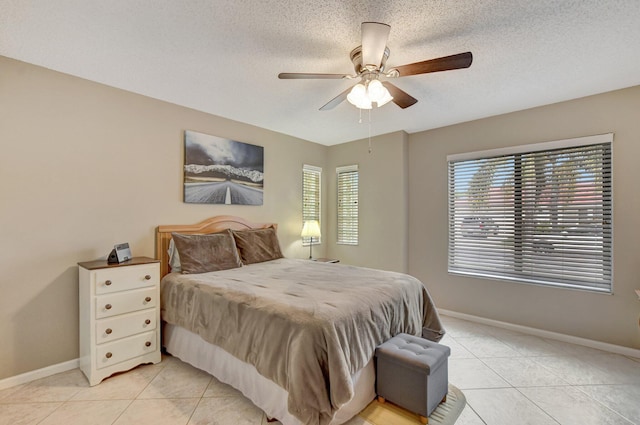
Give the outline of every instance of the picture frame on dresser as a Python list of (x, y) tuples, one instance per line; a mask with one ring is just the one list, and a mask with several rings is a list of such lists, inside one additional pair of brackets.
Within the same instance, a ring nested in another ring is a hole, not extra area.
[(141, 364), (150, 363), (157, 363), (161, 362), (160, 317), (160, 272), (159, 261), (148, 257), (135, 257), (123, 263), (110, 264), (107, 260), (98, 260), (78, 263), (79, 271), (79, 296), (80, 368), (89, 381), (90, 386), (94, 386), (115, 373), (129, 370)]

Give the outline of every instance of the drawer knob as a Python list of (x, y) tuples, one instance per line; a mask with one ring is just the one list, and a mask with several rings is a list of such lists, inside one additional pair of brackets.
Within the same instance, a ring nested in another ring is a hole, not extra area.
[(150, 280), (151, 279), (151, 275), (145, 275), (145, 280)]
[(145, 342), (145, 346), (148, 347), (152, 346), (151, 345), (151, 343), (152, 342), (149, 341)]
[(145, 322), (146, 325), (148, 325), (152, 322), (151, 321), (150, 319), (146, 319)]
[(111, 352), (107, 352), (105, 355), (106, 358), (109, 359), (112, 357), (112, 353)]
[(112, 283), (112, 281), (110, 280), (106, 280), (105, 283), (106, 286), (110, 286)]
[(106, 334), (109, 335), (112, 333), (112, 329), (111, 328), (107, 328), (105, 331)]
[(146, 302), (150, 302), (151, 301), (151, 297), (146, 297), (145, 300)]
[(106, 304), (105, 307), (106, 310), (110, 310), (112, 307), (112, 305), (110, 304)]

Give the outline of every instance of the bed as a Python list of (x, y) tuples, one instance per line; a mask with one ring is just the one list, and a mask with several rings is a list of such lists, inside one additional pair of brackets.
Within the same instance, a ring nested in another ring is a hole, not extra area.
[[(445, 333), (426, 287), (416, 279), (404, 274), (343, 265), (283, 258), (277, 240), (275, 223), (252, 223), (239, 217), (217, 216), (196, 224), (158, 226), (156, 234), (156, 253), (161, 265), (161, 311), (163, 322), (163, 345), (168, 353), (207, 372), (239, 390), (270, 417), (279, 419), (284, 425), (337, 425), (345, 422), (362, 410), (375, 396), (375, 374), (373, 358), (375, 346), (402, 332), (437, 340)], [(170, 272), (170, 246), (172, 252), (180, 251), (183, 273)], [(215, 243), (214, 258), (203, 258), (211, 252), (210, 243)]]

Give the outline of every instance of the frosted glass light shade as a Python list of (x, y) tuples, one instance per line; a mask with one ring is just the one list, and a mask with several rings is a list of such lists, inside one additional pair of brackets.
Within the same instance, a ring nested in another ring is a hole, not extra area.
[(371, 109), (371, 101), (367, 95), (367, 89), (363, 84), (359, 83), (354, 86), (348, 95), (347, 98), (348, 101), (355, 106), (361, 109)]
[(372, 109), (372, 102), (366, 97), (365, 97), (356, 104), (354, 105), (356, 106), (360, 109)]
[(393, 98), (385, 87), (383, 87), (384, 91), (384, 95), (378, 100), (377, 101), (377, 106), (380, 107), (384, 105), (390, 101), (394, 99)]
[(386, 89), (379, 80), (372, 80), (368, 85), (367, 92), (369, 99), (373, 102), (377, 102), (384, 97), (387, 92)]
[(355, 85), (347, 96), (348, 101), (359, 109), (371, 109), (375, 101), (377, 108), (387, 103), (393, 99), (385, 86), (378, 80), (374, 79), (366, 82), (366, 86), (361, 83)]

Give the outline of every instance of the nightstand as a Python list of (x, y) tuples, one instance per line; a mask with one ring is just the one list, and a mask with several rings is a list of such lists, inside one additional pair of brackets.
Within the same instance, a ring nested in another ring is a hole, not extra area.
[(157, 363), (161, 362), (160, 341), (160, 300), (159, 279), (160, 273), (158, 260), (145, 257), (136, 257), (119, 264), (108, 264), (106, 260), (101, 260), (79, 263), (80, 368), (86, 376), (92, 387), (116, 372), (123, 372), (143, 363)]
[(329, 263), (338, 263), (341, 261), (337, 259), (325, 258), (315, 258), (311, 260), (313, 261)]

